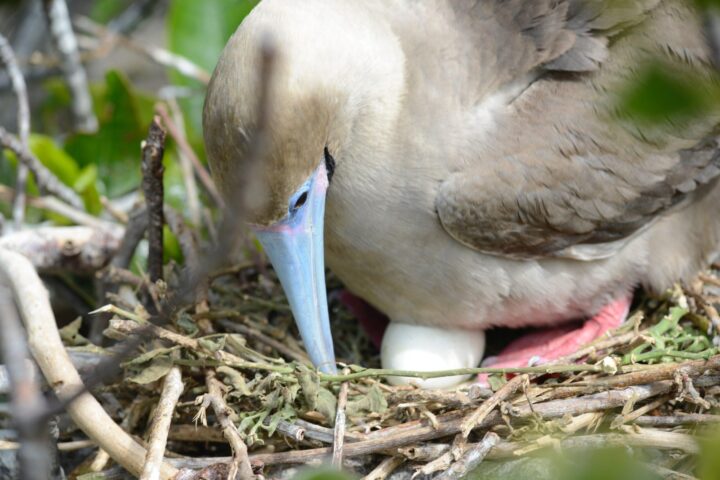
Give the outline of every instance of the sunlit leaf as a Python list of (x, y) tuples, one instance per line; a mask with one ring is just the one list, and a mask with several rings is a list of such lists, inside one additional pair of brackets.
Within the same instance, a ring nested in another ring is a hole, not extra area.
[[(226, 43), (244, 18), (252, 9), (257, 4), (256, 0), (175, 0), (171, 2), (167, 20), (168, 46), (170, 50), (189, 59), (211, 73)], [(200, 83), (171, 70), (170, 77), (175, 85), (189, 87), (196, 91), (192, 96), (181, 100), (181, 106), (185, 115), (188, 137), (195, 148), (202, 152), (201, 121), (202, 107), (204, 99), (204, 86)]]

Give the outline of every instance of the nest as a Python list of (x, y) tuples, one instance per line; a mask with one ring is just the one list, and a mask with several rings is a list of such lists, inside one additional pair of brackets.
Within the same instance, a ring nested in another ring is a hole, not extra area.
[[(119, 424), (138, 438), (146, 438), (169, 373), (174, 367), (185, 384), (169, 425), (167, 459), (177, 467), (195, 471), (189, 478), (219, 478), (242, 469), (243, 464), (270, 479), (294, 474), (298, 465), (342, 464), (345, 470), (370, 478), (459, 478), (475, 470), (483, 479), (528, 470), (528, 460), (547, 460), (547, 452), (596, 450), (600, 447), (631, 447), (634, 452), (662, 453), (654, 463), (645, 460), (644, 467), (659, 475), (695, 475), (702, 428), (720, 418), (706, 412), (718, 406), (720, 360), (715, 337), (720, 320), (714, 306), (720, 298), (720, 280), (710, 272), (702, 275), (686, 289), (678, 287), (661, 298), (643, 298), (623, 327), (555, 364), (491, 373), (490, 389), (468, 383), (450, 391), (424, 391), (411, 386), (393, 387), (385, 379), (396, 372), (378, 369), (378, 353), (333, 293), (341, 287), (330, 279), (330, 304), (337, 357), (343, 369), (338, 375), (320, 375), (309, 364), (279, 284), (272, 273), (251, 263), (212, 274), (205, 298), (190, 308), (180, 309), (168, 325), (152, 327), (152, 341), (144, 345), (142, 352), (125, 362), (123, 379), (100, 390), (97, 396)], [(142, 305), (114, 295), (113, 304), (101, 310), (113, 314), (105, 336), (119, 340), (135, 335), (151, 317)], [(65, 328), (62, 335), (72, 352), (112, 353), (87, 344), (74, 324)], [(162, 301), (162, 288), (146, 284), (139, 289)], [(166, 288), (171, 291), (175, 280), (171, 274)]]

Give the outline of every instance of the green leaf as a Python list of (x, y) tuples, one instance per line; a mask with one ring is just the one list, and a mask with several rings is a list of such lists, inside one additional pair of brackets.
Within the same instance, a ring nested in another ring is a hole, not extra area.
[[(252, 9), (257, 4), (257, 0), (173, 0), (167, 18), (168, 46), (171, 51), (187, 58), (211, 73), (225, 45), (244, 18)], [(197, 150), (202, 152), (202, 128), (201, 121), (204, 98), (204, 86), (199, 82), (188, 78), (171, 69), (170, 74), (171, 81), (176, 85), (198, 89), (196, 94), (181, 100), (180, 104), (186, 118), (187, 134), (191, 143)]]
[(95, 97), (95, 105), (100, 126), (96, 133), (88, 134), (76, 134), (68, 138), (65, 148), (70, 155), (77, 160), (80, 166), (96, 164), (100, 182), (106, 195), (114, 197), (127, 192), (139, 185), (141, 176), (140, 171), (141, 143), (147, 135), (147, 102), (133, 92), (128, 80), (119, 72), (111, 71), (106, 74), (105, 83)]
[(173, 362), (171, 358), (167, 356), (161, 356), (154, 359), (149, 366), (145, 368), (137, 374), (130, 377), (128, 380), (141, 385), (148, 384), (158, 380), (166, 375), (173, 365)]
[(351, 480), (356, 477), (353, 476), (348, 473), (328, 468), (311, 468), (300, 471), (294, 478), (294, 480)]
[(74, 320), (60, 329), (59, 331), (61, 338), (66, 345), (75, 346), (80, 346), (90, 344), (89, 340), (80, 334), (80, 330), (82, 325), (82, 317), (79, 317)]
[[(717, 108), (718, 104), (717, 92), (701, 73), (692, 69), (682, 69), (676, 66), (667, 65), (659, 62), (655, 62), (644, 67), (639, 77), (624, 89), (620, 96), (619, 114), (623, 117), (628, 117), (642, 124), (661, 124), (669, 121), (673, 122), (684, 121), (702, 116), (712, 108)], [(708, 96), (708, 92), (713, 92), (712, 96)]]
[(350, 416), (354, 416), (364, 412), (375, 413), (382, 413), (386, 411), (388, 407), (386, 399), (377, 385), (373, 385), (370, 389), (367, 394), (356, 400), (348, 402), (346, 409), (347, 414)]
[(304, 366), (298, 367), (298, 377), (304, 398), (310, 408), (317, 411), (322, 414), (331, 425), (334, 423), (337, 403), (335, 395), (327, 389), (321, 386), (317, 374)]

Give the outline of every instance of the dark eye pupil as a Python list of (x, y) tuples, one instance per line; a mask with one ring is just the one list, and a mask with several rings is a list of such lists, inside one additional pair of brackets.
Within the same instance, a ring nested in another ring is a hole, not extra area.
[(304, 205), (307, 199), (308, 195), (307, 190), (305, 193), (304, 191), (296, 201), (293, 207), (294, 211), (295, 210), (299, 208)]

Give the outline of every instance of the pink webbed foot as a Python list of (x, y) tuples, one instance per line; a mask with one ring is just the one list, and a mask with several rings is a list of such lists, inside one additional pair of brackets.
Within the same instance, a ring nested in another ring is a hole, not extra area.
[[(486, 358), (483, 363), (483, 367), (514, 368), (545, 364), (575, 352), (585, 345), (600, 337), (609, 331), (620, 326), (628, 315), (632, 297), (626, 297), (614, 301), (604, 307), (593, 317), (585, 321), (580, 328), (575, 328), (571, 325), (537, 331), (524, 336), (512, 342), (496, 356)], [(480, 375), (477, 379), (482, 383), (486, 383), (488, 375)]]

